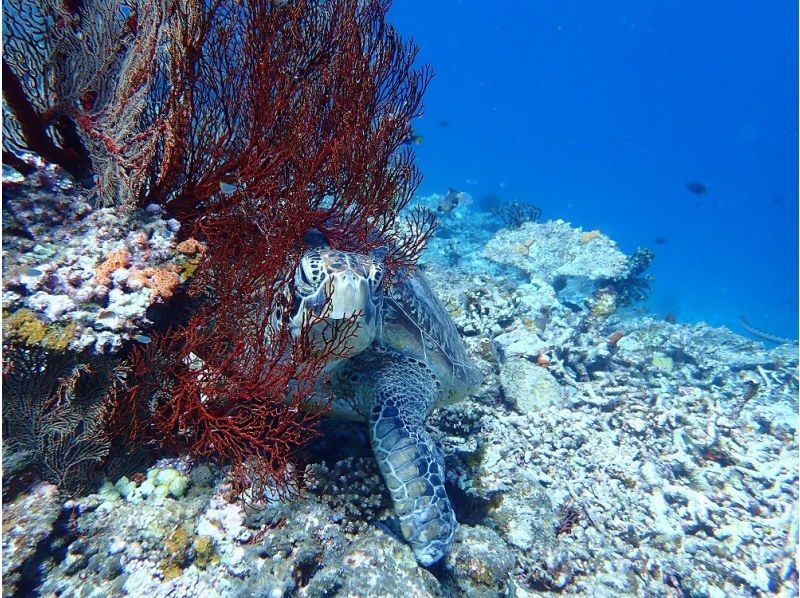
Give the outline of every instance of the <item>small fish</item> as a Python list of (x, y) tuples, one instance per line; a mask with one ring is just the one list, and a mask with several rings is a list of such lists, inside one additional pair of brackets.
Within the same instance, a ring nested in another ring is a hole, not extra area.
[(658, 237), (654, 240), (655, 244), (661, 245), (667, 243), (667, 238), (662, 237)]
[(401, 143), (406, 146), (415, 145), (420, 145), (423, 140), (423, 136), (416, 134), (412, 128), (408, 138), (407, 138)]
[(672, 313), (668, 313), (664, 318), (666, 322), (671, 324), (675, 324), (677, 320), (676, 316)]
[(697, 195), (705, 195), (709, 192), (709, 188), (706, 184), (695, 181), (691, 181), (686, 183), (686, 189), (690, 192)]
[(540, 313), (534, 317), (534, 322), (536, 327), (540, 332), (544, 332), (547, 328), (550, 321), (550, 313), (548, 308), (544, 307), (540, 309)]
[(136, 335), (132, 338), (138, 342), (142, 344), (149, 344), (152, 340), (149, 336), (143, 335)]
[(107, 309), (101, 309), (97, 316), (97, 319), (104, 319), (111, 318), (115, 317), (116, 314), (111, 310)]
[(450, 213), (459, 203), (461, 192), (449, 187), (447, 194), (440, 199), (436, 210), (443, 213)]
[(34, 267), (28, 267), (22, 271), (22, 274), (31, 277), (40, 276), (44, 273), (42, 271)]
[(438, 123), (440, 127), (448, 127), (450, 123), (449, 122), (448, 120), (440, 120)]

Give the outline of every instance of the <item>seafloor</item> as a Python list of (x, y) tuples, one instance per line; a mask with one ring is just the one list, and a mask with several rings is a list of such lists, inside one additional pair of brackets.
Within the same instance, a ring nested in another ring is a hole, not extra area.
[[(65, 502), (52, 484), (34, 480), (3, 503), (3, 592), (5, 596), (390, 596), (785, 596), (797, 596), (798, 490), (798, 361), (796, 344), (764, 344), (722, 328), (652, 318), (640, 302), (648, 285), (643, 268), (599, 231), (583, 231), (559, 220), (536, 222), (481, 211), (463, 204), (440, 215), (440, 230), (423, 257), (422, 267), (453, 316), (486, 380), (471, 398), (432, 414), (428, 427), (445, 452), (448, 490), (460, 524), (452, 550), (443, 562), (426, 570), (384, 521), (391, 516), (390, 501), (361, 425), (328, 420), (309, 453), (304, 496), (287, 502), (247, 503), (232, 497), (226, 472), (204, 463), (172, 458), (144, 467), (137, 477), (107, 480), (99, 491)], [(42, 164), (30, 179), (5, 175), (3, 309), (21, 315), (6, 325), (56, 347), (112, 352), (138, 334), (147, 306), (174, 290), (196, 262), (197, 247), (176, 247), (176, 226), (152, 207), (122, 224), (119, 213), (76, 205), (66, 182)], [(435, 209), (443, 197), (430, 195), (416, 200)], [(98, 284), (98, 266), (107, 276)]]

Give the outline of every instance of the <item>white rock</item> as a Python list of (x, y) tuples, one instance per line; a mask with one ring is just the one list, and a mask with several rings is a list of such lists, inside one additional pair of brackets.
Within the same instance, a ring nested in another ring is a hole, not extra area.
[(641, 476), (644, 482), (650, 486), (660, 486), (663, 480), (658, 473), (655, 464), (651, 462), (645, 462), (641, 468)]
[(520, 358), (514, 358), (508, 360), (504, 365), (499, 377), (506, 396), (516, 407), (518, 411), (524, 414), (546, 410), (553, 407), (559, 406), (562, 401), (559, 384), (547, 369)]
[(116, 538), (112, 540), (112, 541), (109, 547), (108, 553), (111, 555), (120, 553), (120, 552), (124, 551), (127, 545), (125, 541), (121, 538)]
[(532, 360), (534, 360), (549, 347), (545, 343), (534, 334), (522, 328), (518, 328), (507, 333), (497, 335), (493, 341), (500, 355), (507, 359), (514, 357), (523, 357)]
[(37, 311), (43, 313), (52, 322), (56, 322), (67, 312), (73, 310), (76, 306), (75, 302), (67, 295), (52, 295), (42, 292), (37, 292), (28, 299), (28, 305)]
[(127, 280), (131, 272), (126, 268), (120, 268), (112, 272), (111, 279), (115, 287), (119, 287), (123, 285)]

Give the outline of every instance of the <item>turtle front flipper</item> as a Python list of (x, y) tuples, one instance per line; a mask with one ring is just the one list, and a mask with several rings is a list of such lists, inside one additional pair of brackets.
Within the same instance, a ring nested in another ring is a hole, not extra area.
[(390, 352), (395, 359), (383, 360), (382, 366), (370, 371), (368, 387), (371, 401), (369, 416), (370, 440), (379, 467), (391, 494), (396, 514), (399, 518), (402, 534), (411, 546), (418, 561), (425, 566), (433, 564), (445, 555), (454, 536), (456, 521), (444, 487), (444, 469), (442, 461), (430, 436), (424, 429), (423, 422), (440, 389), (438, 381), (432, 370), (421, 361)]

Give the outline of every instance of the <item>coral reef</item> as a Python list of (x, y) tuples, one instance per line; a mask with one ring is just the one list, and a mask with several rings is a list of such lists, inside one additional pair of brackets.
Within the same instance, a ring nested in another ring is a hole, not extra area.
[[(230, 114), (209, 113), (212, 107), (199, 105), (197, 127), (218, 122), (217, 135), (188, 137), (183, 151), (193, 157), (182, 181), (166, 200), (166, 209), (194, 221), (192, 236), (203, 239), (206, 250), (195, 272), (189, 293), (199, 301), (188, 322), (134, 352), (134, 378), (143, 381), (131, 396), (129, 412), (143, 416), (132, 428), (170, 445), (233, 465), (234, 484), (239, 491), (248, 486), (293, 488), (289, 481), (303, 470), (291, 466), (301, 448), (314, 438), (317, 422), (327, 409), (327, 396), (312, 400), (316, 381), (329, 360), (339, 356), (355, 329), (346, 326), (318, 347), (308, 336), (315, 317), (297, 334), (289, 329), (294, 273), (308, 234), (315, 228), (334, 247), (356, 251), (380, 250), (387, 272), (387, 284), (412, 268), (435, 224), (428, 212), (416, 208), (405, 220), (399, 217), (418, 181), (410, 152), (398, 153), (412, 117), (418, 113), (420, 96), (429, 75), (411, 68), (415, 53), (382, 24), (386, 6), (344, 0), (322, 5), (300, 2), (276, 9), (268, 3), (253, 2), (210, 15), (213, 29), (224, 28), (227, 32), (214, 56), (217, 70), (234, 60), (242, 77), (225, 85), (219, 103), (230, 107)], [(307, 56), (306, 72), (300, 64), (261, 60), (262, 53), (278, 57)], [(203, 72), (192, 94), (217, 86), (214, 73)], [(247, 136), (237, 115), (245, 113), (254, 121), (248, 125), (264, 135)], [(265, 111), (252, 101), (268, 90), (274, 110)], [(340, 76), (314, 76), (332, 69)], [(266, 25), (251, 29), (252, 20)]]
[[(797, 355), (791, 346), (767, 350), (724, 329), (672, 324), (650, 318), (622, 319), (616, 314), (600, 321), (555, 308), (544, 328), (527, 329), (521, 315), (495, 341), (475, 337), (467, 344), (488, 378), (476, 397), (441, 410), (430, 421), (447, 460), (448, 486), (460, 524), (455, 543), (436, 577), (416, 564), (411, 550), (388, 530), (370, 524), (384, 516), (386, 504), (365, 435), (341, 422), (330, 422), (308, 458), (306, 495), (284, 502), (232, 501), (232, 478), (213, 475), (206, 466), (164, 461), (133, 483), (133, 475), (73, 503), (78, 531), (89, 532), (85, 538), (54, 535), (47, 542), (63, 542), (65, 558), (50, 556), (41, 561), (41, 590), (69, 592), (79, 584), (90, 583), (100, 591), (154, 595), (323, 595), (468, 595), (605, 594), (621, 596), (699, 594), (711, 596), (792, 593), (798, 584), (794, 561), (797, 527)], [(160, 476), (192, 480), (185, 492), (143, 495), (138, 489)], [(651, 364), (656, 349), (673, 360), (672, 371)], [(549, 368), (534, 363), (544, 349), (550, 357)], [(609, 336), (620, 331), (626, 333), (610, 346)], [(533, 387), (528, 375), (542, 380)]]
[(655, 257), (652, 251), (643, 247), (639, 247), (626, 259), (626, 269), (621, 275), (601, 282), (601, 287), (595, 292), (594, 297), (589, 301), (591, 311), (597, 316), (604, 316), (609, 315), (615, 311), (617, 306), (628, 306), (647, 299), (653, 278), (645, 272)]
[[(187, 244), (179, 250), (177, 240), (179, 222), (164, 217), (163, 211), (156, 206), (122, 214), (113, 208), (94, 209), (66, 178), (28, 153), (24, 157), (34, 170), (4, 194), (4, 213), (13, 214), (13, 219), (4, 219), (3, 253), (3, 307), (9, 315), (4, 321), (4, 334), (31, 344), (40, 344), (50, 349), (91, 350), (97, 353), (109, 353), (119, 350), (125, 342), (145, 332), (152, 323), (148, 317), (148, 308), (175, 293), (181, 280), (177, 273), (192, 267), (196, 256), (186, 254)], [(8, 222), (25, 227), (25, 237), (10, 230)]]
[(106, 205), (132, 204), (140, 199), (156, 174), (154, 166), (164, 154), (170, 113), (176, 105), (171, 99), (168, 86), (157, 82), (160, 69), (168, 70), (170, 52), (160, 55), (166, 45), (174, 46), (181, 36), (170, 34), (170, 29), (180, 31), (181, 16), (177, 1), (88, 0), (64, 3), (53, 0), (11, 0), (3, 5), (4, 38), (3, 59), (4, 92), (3, 115), (3, 161), (26, 170), (14, 153), (24, 149), (32, 150), (51, 162), (60, 165), (82, 183), (92, 187)]
[[(352, 1), (276, 3), (268, 0), (208, 4), (171, 0), (159, 3), (81, 2), (69, 6), (45, 1), (5, 4), (8, 39), (3, 64), (12, 84), (6, 104), (8, 132), (4, 152), (28, 177), (7, 177), (17, 199), (9, 207), (19, 234), (7, 253), (17, 259), (18, 279), (7, 281), (3, 301), (9, 309), (26, 308), (9, 329), (27, 342), (117, 352), (130, 337), (142, 344), (132, 357), (134, 387), (116, 414), (115, 428), (127, 430), (130, 441), (153, 441), (232, 464), (237, 489), (253, 484), (287, 486), (297, 452), (314, 437), (316, 423), (325, 410), (327, 397), (310, 400), (325, 364), (345, 346), (351, 331), (319, 348), (287, 327), (290, 310), (283, 287), (291, 281), (307, 235), (315, 229), (336, 249), (381, 252), (388, 285), (409, 273), (436, 224), (433, 215), (419, 207), (400, 217), (419, 181), (411, 149), (402, 149), (431, 73), (414, 67), (416, 48), (404, 42), (385, 21), (386, 3)], [(186, 278), (191, 278), (192, 317), (161, 334), (141, 335), (149, 305), (172, 298)], [(59, 182), (58, 170), (19, 150), (32, 148), (73, 175), (81, 188)], [(88, 198), (127, 209), (89, 209)], [(25, 242), (31, 244), (35, 260), (25, 255)], [(176, 238), (182, 224), (190, 239)], [(46, 326), (59, 325), (57, 338)], [(20, 84), (41, 79), (41, 86)]]
[(504, 326), (510, 324), (518, 313), (521, 299), (519, 292), (509, 286), (492, 286), (486, 275), (476, 275), (469, 286), (459, 293), (454, 293), (455, 288), (443, 289), (439, 296), (442, 297), (460, 332), (466, 336), (482, 335), (487, 336), (495, 336), (503, 331)]
[[(3, 509), (4, 595), (261, 596), (527, 596), (531, 595), (702, 596), (798, 594), (797, 346), (783, 343), (769, 350), (724, 328), (660, 321), (625, 308), (647, 296), (652, 251), (640, 248), (627, 258), (606, 235), (558, 221), (538, 223), (538, 207), (511, 203), (494, 215), (436, 195), (411, 199), (420, 179), (407, 142), (430, 72), (413, 68), (416, 54), (385, 21), (388, 4), (369, 0), (188, 2), (13, 0), (4, 4), (4, 254)], [(295, 267), (311, 233), (335, 247), (383, 257), (391, 285), (413, 269), (437, 225), (431, 212), (443, 205), (441, 225), (420, 262), (455, 320), (485, 380), (473, 397), (432, 414), (427, 430), (442, 448), (447, 492), (460, 524), (450, 552), (436, 568), (422, 568), (396, 530), (364, 429), (338, 420), (322, 425), (329, 397), (316, 393), (329, 361), (340, 357), (352, 328), (320, 346), (288, 326)], [(145, 463), (135, 447), (159, 446), (171, 457)], [(111, 354), (131, 348), (126, 369)], [(162, 308), (167, 314), (156, 330), (149, 330)]]
[(347, 458), (329, 467), (323, 463), (309, 465), (306, 469), (304, 479), (304, 486), (310, 492), (328, 501), (328, 505), (335, 515), (333, 520), (341, 525), (344, 532), (352, 534), (364, 531), (366, 527), (381, 519), (389, 507), (388, 495), (374, 459), (370, 458)]
[(560, 302), (578, 309), (585, 309), (584, 301), (605, 284), (608, 279), (614, 280), (625, 277), (628, 272), (627, 259), (614, 242), (601, 234), (587, 238), (580, 229), (573, 229), (565, 221), (557, 220), (539, 224), (527, 223), (516, 229), (502, 229), (489, 241), (481, 252), (482, 256), (497, 263), (512, 266), (524, 272), (533, 283), (541, 282), (552, 286), (556, 291)]
[[(62, 510), (59, 492), (54, 485), (44, 482), (39, 482), (32, 487), (27, 494), (18, 496), (12, 500), (4, 500), (2, 515), (2, 544), (3, 560), (2, 565), (3, 587), (3, 596), (14, 596), (21, 590), (20, 586), (24, 578), (36, 576), (27, 565), (34, 559), (40, 543), (53, 534), (53, 528)], [(4, 450), (4, 470), (6, 456)]]

